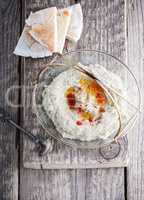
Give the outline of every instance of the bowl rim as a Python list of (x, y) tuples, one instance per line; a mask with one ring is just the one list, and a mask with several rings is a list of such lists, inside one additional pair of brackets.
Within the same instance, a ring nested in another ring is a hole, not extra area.
[[(127, 70), (133, 78), (135, 82), (138, 92), (138, 109), (140, 109), (141, 105), (141, 92), (139, 87), (138, 82), (134, 74), (130, 68), (129, 68), (127, 64), (126, 64), (118, 58), (115, 56), (111, 54), (104, 51), (92, 49), (79, 49), (75, 50), (69, 51), (68, 52), (61, 54), (63, 55), (56, 54), (52, 61), (48, 63), (44, 69), (42, 69), (38, 75), (38, 79), (39, 81), (39, 77), (49, 68), (49, 66), (56, 64), (65, 65), (57, 62), (57, 58), (63, 58), (65, 56), (69, 55), (73, 53), (84, 52), (94, 52), (102, 54), (110, 57), (114, 59), (126, 68)], [(134, 115), (130, 118), (130, 122), (134, 122), (132, 124), (130, 123), (127, 124), (122, 131), (125, 133), (122, 137), (123, 137), (128, 134), (127, 133), (130, 127), (131, 130), (134, 125), (135, 125), (137, 119), (137, 115), (139, 112), (140, 111), (136, 111)], [(72, 147), (72, 144), (69, 143), (61, 139), (58, 139), (50, 134), (49, 132), (44, 126), (36, 110), (35, 109), (35, 113), (41, 124), (44, 129), (48, 134), (54, 138), (59, 142), (61, 142), (67, 145)], [(77, 145), (73, 146), (79, 149), (96, 149), (97, 147), (81, 147), (82, 146), (78, 147)], [(38, 85), (37, 83), (34, 87), (33, 94), (34, 97), (34, 94)], [(113, 142), (112, 140), (109, 144), (111, 144)], [(98, 148), (102, 147), (100, 146)], [(101, 145), (104, 146), (106, 145)]]

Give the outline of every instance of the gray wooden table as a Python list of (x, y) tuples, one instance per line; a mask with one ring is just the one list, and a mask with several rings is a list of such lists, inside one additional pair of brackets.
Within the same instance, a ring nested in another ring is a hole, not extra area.
[[(144, 162), (143, 153), (144, 149), (143, 144), (143, 126), (144, 116), (141, 114), (135, 126), (129, 133), (129, 150), (130, 161), (127, 168), (94, 169), (44, 170), (40, 170), (24, 169), (22, 161), (22, 139), (17, 131), (11, 128), (4, 123), (0, 123), (0, 200), (77, 200), (122, 200), (126, 199), (131, 200), (144, 200)], [(126, 58), (126, 61), (137, 78), (142, 92), (144, 94), (144, 15), (144, 0), (80, 0), (84, 15), (84, 29), (82, 37), (78, 45), (79, 48), (87, 48), (104, 50), (122, 59)], [(29, 80), (33, 79), (39, 68), (38, 65), (42, 62), (47, 62), (47, 59), (35, 61), (31, 59), (23, 59), (13, 55), (13, 51), (23, 27), (25, 19), (32, 9), (32, 11), (51, 6), (64, 7), (80, 1), (68, 0), (1, 0), (0, 3), (0, 102), (7, 110), (11, 111), (11, 116), (20, 124), (31, 129), (34, 129), (30, 120), (28, 109), (24, 108), (23, 103), (24, 97), (21, 90), (10, 90), (10, 98), (14, 104), (21, 103), (21, 107), (8, 106), (5, 99), (9, 87), (15, 85), (25, 85)]]

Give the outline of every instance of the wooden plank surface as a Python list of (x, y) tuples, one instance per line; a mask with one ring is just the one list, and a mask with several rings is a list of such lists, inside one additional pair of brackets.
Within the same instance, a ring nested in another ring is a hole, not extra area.
[[(142, 102), (142, 106), (144, 109), (144, 1), (140, 0), (135, 1), (137, 0), (131, 1), (133, 0), (128, 0), (127, 3), (127, 47), (128, 45), (127, 52), (128, 64), (130, 68), (133, 72), (138, 80), (139, 85), (141, 90)], [(130, 200), (140, 200), (144, 199), (144, 149), (143, 145), (144, 137), (144, 114), (139, 115), (139, 121), (137, 121), (137, 123), (135, 127), (129, 136), (130, 151), (130, 161), (129, 165), (127, 169), (127, 199)]]
[[(20, 28), (20, 4), (18, 0), (9, 1), (11, 0), (7, 0), (3, 1), (0, 1), (0, 59), (0, 105), (9, 111), (12, 112), (11, 115), (13, 119), (17, 120), (17, 109), (9, 106), (5, 96), (9, 88), (14, 85), (18, 85), (18, 59), (13, 54), (13, 50), (16, 44), (17, 40), (19, 36)], [(18, 200), (18, 161), (17, 156), (18, 158), (18, 152), (16, 148), (15, 137), (16, 130), (3, 123), (0, 120), (0, 200)], [(18, 101), (18, 94), (15, 90), (14, 92), (10, 92), (9, 99), (16, 105)]]
[[(22, 200), (29, 199), (54, 199), (58, 198), (59, 200), (64, 199), (70, 200), (79, 199), (86, 199), (90, 200), (97, 199), (125, 199), (124, 194), (124, 168), (111, 169), (75, 170), (40, 170), (36, 171), (22, 168), (20, 174), (21, 178), (20, 187), (20, 196)], [(124, 1), (120, 0), (106, 1), (107, 0), (99, 1), (91, 1), (93, 0), (86, 1), (82, 0), (81, 3), (83, 8), (84, 16), (84, 30), (82, 38), (79, 43), (79, 47), (84, 48), (98, 48), (109, 52), (113, 54), (122, 59), (126, 58), (125, 57), (124, 22)], [(50, 5), (63, 6), (73, 2), (65, 1), (54, 1), (50, 2), (46, 1), (40, 2), (36, 0), (34, 1), (26, 1), (26, 15), (28, 15), (31, 10), (36, 10), (40, 8), (47, 7)], [(39, 64), (42, 63), (41, 59), (36, 61), (32, 59), (26, 59), (24, 69), (24, 82), (33, 78), (39, 68)], [(29, 109), (25, 107), (24, 114), (24, 118), (23, 122), (25, 126), (30, 130), (32, 126), (32, 123), (36, 124), (33, 114), (31, 120), (30, 120), (29, 116)], [(29, 148), (31, 144), (25, 139), (25, 147)], [(33, 130), (34, 133), (38, 131), (38, 125)], [(44, 62), (48, 61), (46, 58)], [(27, 82), (28, 84), (31, 82)]]
[[(86, 1), (82, 1), (83, 8), (85, 6), (85, 27), (81, 44), (81, 48), (91, 48), (100, 49), (108, 52), (124, 60), (125, 58), (125, 43), (124, 30), (125, 26), (124, 19), (124, 1), (119, 0), (109, 1), (94, 1), (90, 0), (88, 4)], [(103, 200), (120, 199), (125, 200), (124, 175), (124, 168), (113, 169), (115, 168), (111, 169), (92, 169), (94, 170), (86, 169), (86, 198), (84, 199), (91, 200)], [(87, 13), (89, 17), (87, 19)]]
[[(91, 200), (96, 199), (124, 199), (124, 182), (123, 169), (89, 170), (30, 170), (21, 168), (21, 189), (20, 194), (22, 200), (41, 199), (87, 199)], [(18, 38), (20, 16), (18, 19), (19, 11), (19, 1), (0, 1), (0, 16), (3, 21), (0, 25), (1, 34), (0, 35), (0, 84), (1, 86), (0, 91), (3, 95), (11, 84), (17, 84), (17, 75), (18, 59), (11, 54)], [(144, 66), (143, 57), (144, 47), (143, 38), (144, 22), (143, 18), (144, 2), (139, 0), (129, 0), (127, 3), (127, 16), (128, 14), (127, 23), (128, 27), (127, 31), (128, 51), (127, 50), (128, 58), (128, 64), (139, 80), (142, 91), (144, 90), (143, 79), (143, 70)], [(18, 192), (17, 159), (17, 152), (15, 149), (15, 138), (12, 134), (16, 131), (3, 124), (0, 123), (0, 168), (1, 174), (0, 199), (17, 199)], [(140, 122), (135, 127), (129, 139), (130, 147), (130, 163), (127, 172), (127, 182), (128, 186), (127, 191), (127, 199), (132, 200), (140, 200), (144, 199), (143, 158), (143, 115), (140, 116)], [(99, 39), (97, 43), (99, 48), (112, 51), (115, 56), (115, 51), (120, 54), (118, 48), (116, 48), (114, 43), (109, 46), (110, 40), (107, 44), (101, 44), (101, 39), (103, 43), (102, 31), (98, 30), (102, 33), (98, 37)], [(28, 10), (35, 9), (39, 6), (43, 7), (49, 5), (46, 1), (43, 5), (39, 2), (33, 2), (33, 7), (30, 1), (28, 5)], [(87, 31), (88, 38), (87, 43), (91, 48), (94, 40), (90, 38), (91, 33)], [(87, 48), (86, 47), (85, 41), (80, 43), (80, 46)], [(1, 94), (1, 103), (4, 104), (4, 96)], [(16, 114), (16, 110), (6, 106), (10, 111), (14, 111)], [(119, 1), (112, 2), (112, 5), (119, 4)], [(87, 12), (91, 13), (91, 9), (87, 8)], [(92, 23), (89, 27), (97, 26)], [(104, 13), (108, 9), (104, 7)], [(103, 4), (103, 0), (98, 2)], [(91, 7), (91, 2), (87, 4)], [(16, 119), (15, 115), (11, 116)], [(96, 4), (95, 0), (92, 4)], [(52, 2), (54, 6), (56, 2)], [(8, 41), (12, 41), (9, 44)], [(84, 8), (84, 3), (82, 3)]]

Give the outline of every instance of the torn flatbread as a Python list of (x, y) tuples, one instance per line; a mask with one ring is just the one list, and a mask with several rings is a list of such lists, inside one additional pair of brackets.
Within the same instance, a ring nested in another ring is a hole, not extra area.
[(27, 57), (38, 58), (46, 57), (52, 55), (52, 51), (51, 53), (47, 48), (43, 46), (33, 39), (29, 33), (30, 27), (26, 25), (25, 25), (24, 29), (21, 35), (17, 45), (14, 51), (14, 54), (21, 56)]
[(57, 9), (56, 7), (52, 7), (50, 8), (45, 9), (35, 12), (36, 13), (31, 13), (29, 17), (26, 21), (26, 22), (31, 28), (29, 32), (30, 35), (38, 42), (42, 45), (46, 47), (52, 53), (56, 51), (57, 47), (56, 48), (57, 42)]
[(57, 8), (55, 7), (47, 8), (30, 14), (30, 15), (26, 21), (26, 24), (16, 47), (14, 51), (15, 54), (20, 56), (37, 58), (42, 57), (51, 56), (54, 52), (61, 53), (62, 53), (64, 46), (66, 37), (70, 40), (76, 42), (80, 37), (82, 31), (83, 23), (83, 19), (82, 12), (80, 4), (76, 4), (67, 8), (57, 10)]
[(71, 18), (67, 34), (66, 38), (67, 36), (67, 40), (68, 39), (74, 42), (77, 42), (80, 38), (82, 32), (83, 26), (83, 18), (82, 9), (80, 4), (76, 4), (74, 5), (69, 7), (70, 10), (72, 11)]
[(63, 50), (65, 42), (66, 36), (70, 22), (71, 16), (71, 9), (64, 8), (66, 9), (59, 9), (57, 15), (57, 34), (58, 32), (57, 37), (57, 49), (56, 53), (57, 52), (61, 54)]

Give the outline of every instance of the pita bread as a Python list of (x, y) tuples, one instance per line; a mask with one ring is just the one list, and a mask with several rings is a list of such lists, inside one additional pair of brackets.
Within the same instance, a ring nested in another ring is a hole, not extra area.
[(24, 29), (20, 38), (16, 47), (14, 51), (14, 54), (21, 56), (28, 57), (37, 58), (44, 57), (52, 55), (52, 51), (51, 53), (47, 48), (43, 46), (33, 39), (29, 33), (30, 29), (30, 27), (26, 25), (25, 25)]
[(57, 15), (57, 34), (58, 32), (57, 39), (57, 51), (55, 52), (62, 53), (64, 47), (66, 35), (68, 30), (69, 25), (71, 17), (71, 10), (66, 8), (64, 9), (59, 9)]
[(29, 32), (30, 35), (38, 42), (42, 45), (46, 47), (50, 52), (55, 52), (57, 48), (56, 49), (57, 39), (57, 9), (56, 7), (52, 7), (50, 8), (45, 9), (35, 12), (36, 13), (31, 13), (29, 17), (26, 21), (26, 22), (31, 28)]
[(62, 53), (64, 46), (66, 37), (70, 40), (76, 42), (80, 37), (82, 31), (83, 25), (83, 21), (82, 10), (80, 4), (76, 4), (67, 8), (61, 9), (58, 10), (58, 12), (56, 7), (47, 8), (30, 14), (30, 15), (26, 21), (26, 24), (14, 52), (17, 55), (36, 58), (50, 56), (53, 52)]
[(76, 4), (74, 5), (69, 7), (69, 10), (70, 8), (72, 12), (71, 17), (71, 18), (67, 34), (66, 38), (67, 36), (67, 40), (68, 39), (74, 42), (77, 42), (80, 38), (82, 32), (83, 26), (83, 18), (82, 9), (80, 4)]

